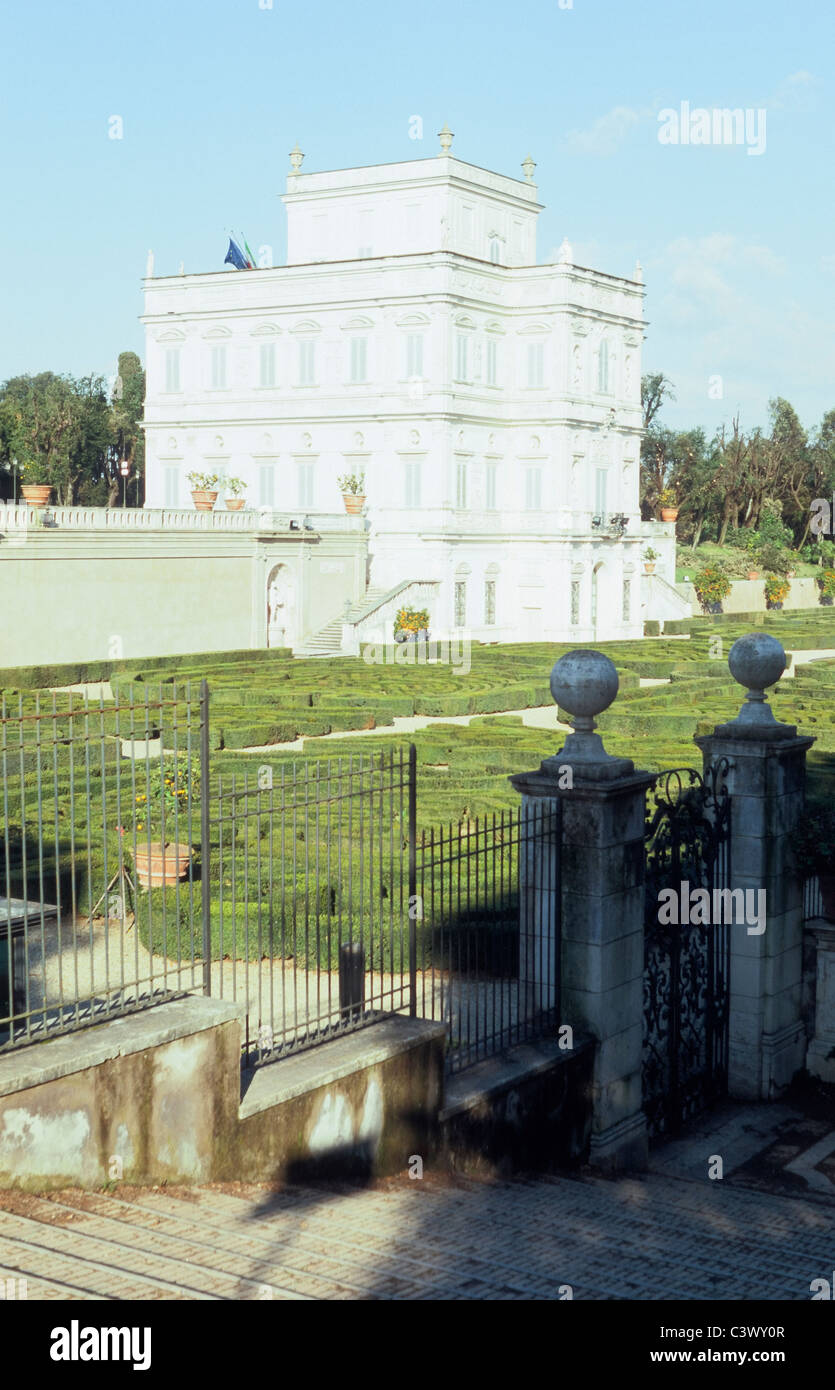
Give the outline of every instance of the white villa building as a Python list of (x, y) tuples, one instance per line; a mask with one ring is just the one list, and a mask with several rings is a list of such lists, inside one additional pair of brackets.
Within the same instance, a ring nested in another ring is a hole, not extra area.
[[(438, 157), (322, 173), (301, 173), (302, 153), (294, 150), (287, 182), (288, 249), (286, 266), (145, 278), (147, 508), (189, 507), (191, 471), (237, 476), (247, 483), (247, 508), (297, 514), (302, 527), (341, 510), (339, 475), (365, 474), (368, 591), (358, 599), (350, 584), (319, 648), (356, 649), (360, 637), (391, 635), (390, 618), (402, 603), (429, 608), (432, 636), (464, 632), (477, 641), (593, 640), (641, 636), (643, 618), (690, 611), (664, 581), (674, 582), (674, 526), (640, 521), (641, 353), (644, 328), (641, 266), (630, 280), (577, 266), (565, 241), (556, 263), (536, 264), (537, 190), (529, 157), (521, 180), (478, 168), (450, 154), (451, 136), (445, 127)], [(300, 578), (283, 565), (266, 578), (270, 626), (279, 608), (282, 640), (312, 651), (292, 609)], [(651, 596), (641, 558), (650, 540), (658, 555)]]

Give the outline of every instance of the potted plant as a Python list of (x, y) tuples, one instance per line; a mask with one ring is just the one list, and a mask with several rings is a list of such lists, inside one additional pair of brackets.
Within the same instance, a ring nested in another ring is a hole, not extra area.
[(337, 480), (343, 499), (346, 512), (350, 514), (361, 514), (366, 498), (364, 491), (365, 477), (364, 472), (357, 475), (353, 474), (340, 475)]
[(247, 485), (245, 481), (236, 477), (224, 477), (223, 482), (226, 494), (225, 501), (226, 508), (231, 511), (238, 511), (244, 508), (245, 502), (245, 494)]
[(52, 484), (49, 480), (49, 473), (48, 466), (45, 462), (35, 459), (29, 459), (20, 465), (20, 476), (22, 480), (20, 489), (22, 497), (30, 507), (44, 507), (49, 503), (52, 491)]
[(756, 580), (760, 578), (759, 571), (755, 569), (750, 569), (752, 570), (747, 571), (746, 576), (748, 580)]
[(650, 546), (645, 549), (643, 556), (645, 573), (652, 574), (655, 569), (655, 562), (658, 557), (658, 553)]
[(800, 818), (791, 835), (797, 868), (803, 878), (808, 879), (817, 876), (821, 894), (824, 916), (830, 921), (835, 921), (835, 810), (821, 807), (809, 807)]
[(722, 612), (722, 601), (730, 591), (731, 583), (727, 576), (716, 564), (705, 566), (703, 570), (695, 576), (693, 582), (699, 603), (705, 613), (716, 614)]
[(212, 473), (203, 473), (196, 470), (188, 474), (188, 480), (192, 488), (192, 498), (196, 509), (200, 511), (212, 511), (218, 496), (217, 486), (219, 482), (219, 475)]
[(660, 494), (660, 499), (661, 520), (664, 522), (676, 522), (680, 511), (677, 501), (675, 491), (670, 487), (665, 487)]
[(429, 613), (427, 609), (417, 610), (406, 607), (402, 607), (397, 613), (394, 620), (394, 641), (400, 642), (415, 640), (420, 637), (428, 640), (429, 618)]
[(790, 585), (787, 577), (779, 575), (767, 575), (764, 584), (764, 589), (767, 609), (782, 609), (783, 602), (789, 591)]
[(835, 570), (831, 569), (825, 569), (817, 581), (820, 592), (820, 601), (823, 606), (832, 606), (835, 595)]
[(174, 761), (162, 759), (150, 772), (142, 786), (143, 779), (138, 776), (134, 815), (135, 842), (134, 859), (138, 882), (144, 888), (158, 887), (186, 878), (192, 857), (191, 844), (172, 838), (189, 826), (199, 797), (200, 784), (197, 765), (184, 753), (179, 753)]

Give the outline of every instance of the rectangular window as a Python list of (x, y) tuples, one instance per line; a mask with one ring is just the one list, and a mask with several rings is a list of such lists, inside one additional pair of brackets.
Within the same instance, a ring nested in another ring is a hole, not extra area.
[(465, 509), (467, 505), (467, 466), (466, 461), (458, 459), (456, 463), (456, 507), (459, 509)]
[(177, 348), (165, 349), (165, 392), (180, 392), (180, 350)]
[(493, 511), (497, 509), (497, 464), (489, 462), (485, 466), (485, 506), (486, 510)]
[(527, 381), (529, 387), (542, 387), (544, 383), (544, 343), (540, 342), (527, 343)]
[(298, 347), (298, 385), (313, 385), (315, 380), (315, 340), (299, 340)]
[(570, 619), (571, 625), (578, 625), (580, 618), (580, 584), (579, 580), (571, 580), (570, 603)]
[(485, 581), (485, 625), (495, 625), (496, 619), (496, 580), (489, 579)]
[(537, 467), (530, 467), (525, 470), (525, 509), (529, 511), (537, 511), (541, 509), (542, 495), (542, 470)]
[(276, 383), (276, 348), (274, 343), (262, 343), (259, 347), (259, 386), (264, 387), (273, 387)]
[(214, 345), (211, 349), (211, 368), (210, 383), (213, 390), (222, 389), (226, 387), (227, 350), (225, 345)]
[(423, 334), (408, 334), (406, 340), (406, 378), (422, 378), (424, 373), (423, 362)]
[(298, 462), (298, 507), (303, 508), (308, 508), (312, 506), (314, 501), (314, 466), (312, 462)]
[(180, 507), (179, 490), (179, 469), (176, 465), (172, 466), (168, 465), (163, 468), (163, 507), (168, 508), (176, 508)]
[(361, 383), (367, 381), (367, 337), (353, 337), (350, 341), (350, 383)]
[(454, 588), (454, 623), (456, 627), (463, 628), (466, 624), (466, 581), (455, 581)]
[(490, 386), (497, 386), (497, 362), (498, 344), (495, 338), (488, 338), (486, 348), (486, 383)]
[(595, 475), (595, 499), (594, 510), (596, 515), (600, 516), (604, 523), (606, 519), (607, 497), (607, 476), (608, 470), (604, 468), (597, 468)]
[(405, 507), (410, 508), (418, 508), (421, 504), (421, 460), (407, 460), (405, 464), (404, 475), (405, 486), (404, 490), (405, 496)]
[(498, 238), (491, 238), (489, 245), (489, 258), (491, 263), (496, 264), (500, 264), (501, 260), (501, 244)]
[(468, 340), (465, 334), (459, 333), (456, 337), (456, 368), (455, 373), (456, 379), (462, 382), (468, 382)]
[(275, 469), (273, 463), (260, 463), (258, 476), (259, 494), (259, 505), (268, 508), (273, 508), (275, 499), (274, 488)]
[(631, 619), (631, 579), (625, 579), (623, 586), (623, 600), (622, 617), (624, 622), (629, 622)]
[(608, 341), (604, 339), (600, 344), (598, 360), (598, 391), (601, 393), (609, 393), (609, 348)]

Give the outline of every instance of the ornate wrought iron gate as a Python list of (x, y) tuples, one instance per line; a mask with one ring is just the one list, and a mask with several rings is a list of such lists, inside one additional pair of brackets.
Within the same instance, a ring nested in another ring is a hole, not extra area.
[[(728, 889), (731, 875), (730, 800), (726, 783), (728, 764), (723, 758), (704, 779), (695, 769), (674, 769), (659, 775), (649, 798), (645, 833), (646, 877), (643, 1085), (644, 1105), (650, 1138), (673, 1133), (727, 1090), (730, 935)], [(693, 895), (707, 889), (707, 922), (704, 893)]]

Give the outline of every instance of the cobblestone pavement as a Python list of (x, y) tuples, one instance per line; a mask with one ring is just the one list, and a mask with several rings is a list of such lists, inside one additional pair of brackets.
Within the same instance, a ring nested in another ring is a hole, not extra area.
[[(214, 1185), (192, 1189), (119, 1189), (107, 1195), (68, 1190), (45, 1198), (11, 1191), (0, 1194), (0, 1278), (26, 1277), (29, 1299), (557, 1299), (572, 1291), (574, 1299), (809, 1299), (812, 1279), (831, 1276), (835, 1254), (835, 1197), (795, 1172), (784, 1175), (798, 1195), (780, 1189), (780, 1171), (796, 1159), (798, 1143), (816, 1145), (812, 1158), (828, 1149), (816, 1129), (798, 1130), (798, 1115), (781, 1107), (730, 1107), (685, 1139), (657, 1150), (648, 1175), (611, 1181), (585, 1176), (541, 1177), (492, 1182), (454, 1180), (429, 1172), (421, 1181), (399, 1176), (364, 1188), (275, 1190), (266, 1186)], [(722, 1181), (706, 1178), (707, 1159), (718, 1152), (727, 1160)], [(774, 1156), (773, 1171), (757, 1156)], [(825, 1157), (817, 1176), (829, 1177)]]

